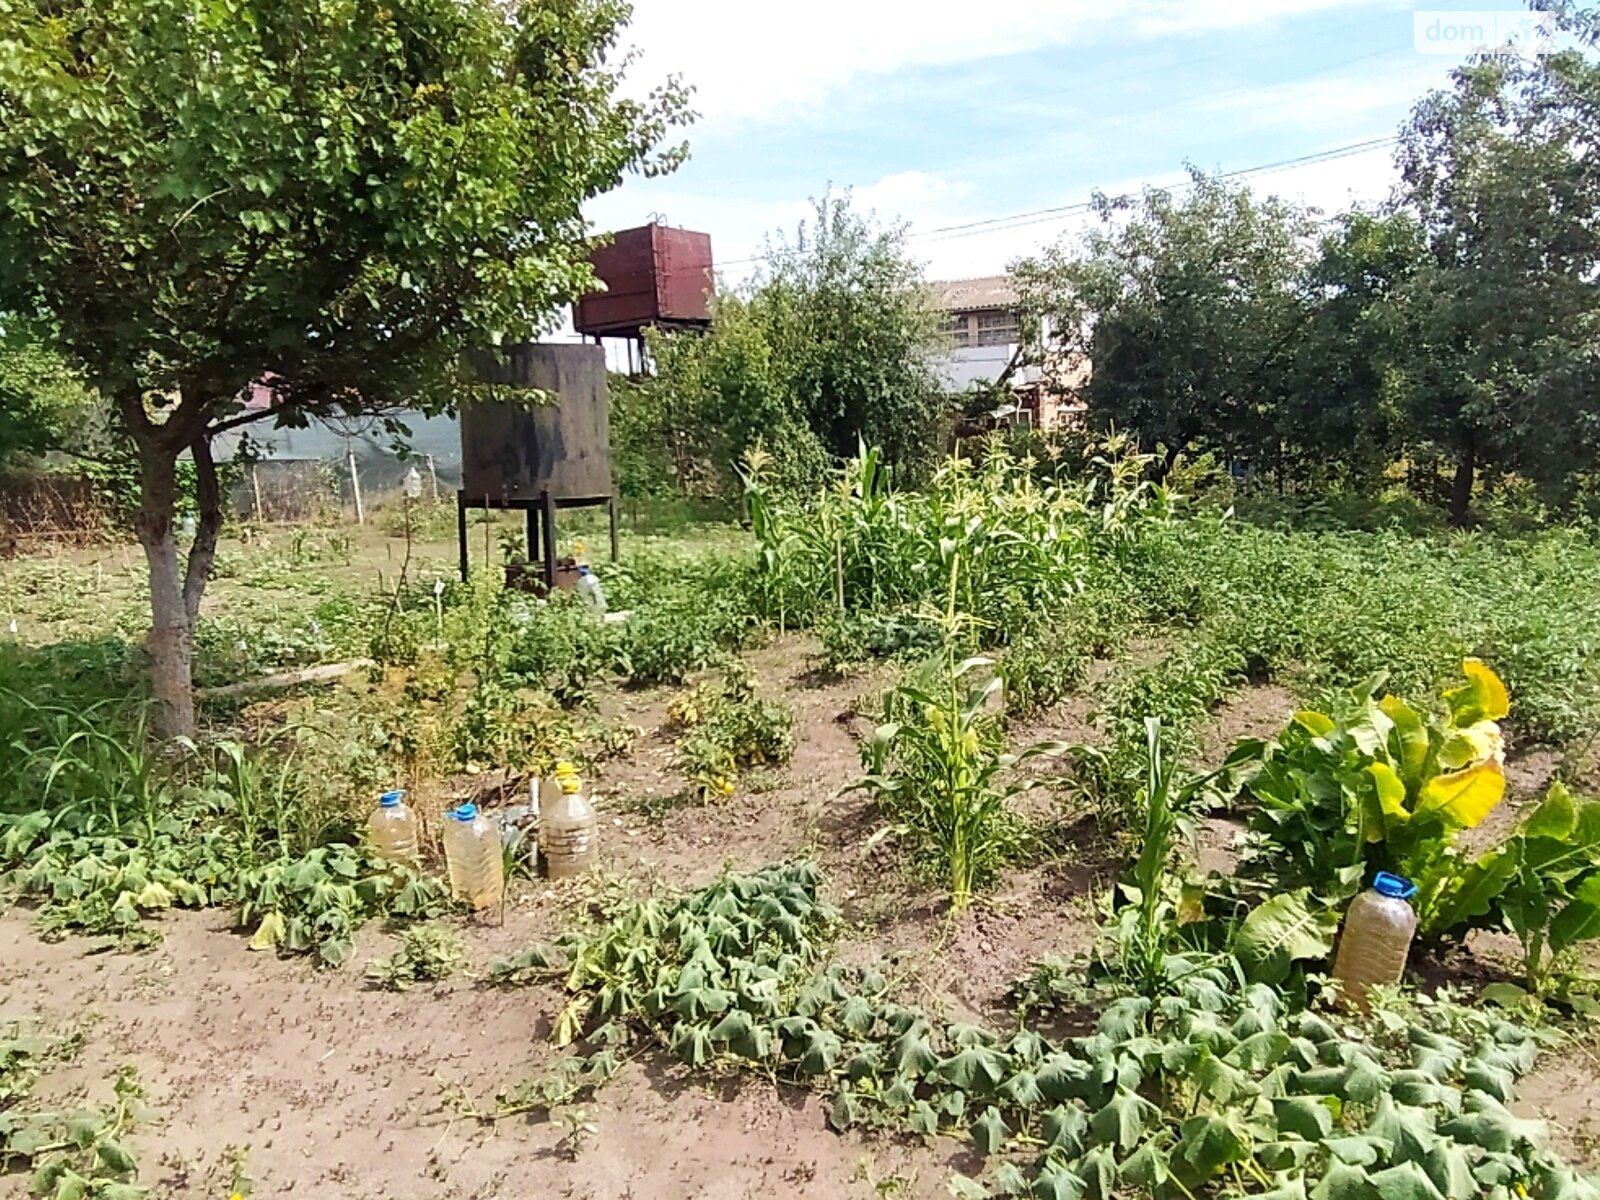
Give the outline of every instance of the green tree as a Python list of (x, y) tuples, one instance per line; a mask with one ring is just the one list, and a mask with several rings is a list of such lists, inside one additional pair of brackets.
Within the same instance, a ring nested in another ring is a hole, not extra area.
[(814, 221), (803, 224), (792, 241), (778, 236), (768, 242), (753, 281), (743, 288), (722, 293), (714, 304), (712, 328), (706, 333), (665, 332), (650, 337), (652, 374), (626, 388), (619, 424), (626, 451), (625, 472), (634, 480), (660, 482), (659, 462), (669, 460), (677, 486), (687, 491), (729, 494), (740, 488), (737, 468), (746, 451), (760, 443), (773, 457), (767, 476), (779, 486), (807, 486), (823, 479), (829, 460), (853, 455), (861, 442), (880, 447), (887, 460), (916, 471), (942, 448), (948, 404), (934, 367), (942, 346), (920, 268), (908, 252), (900, 228), (883, 229), (851, 210), (849, 194), (817, 200)]
[(95, 405), (95, 398), (75, 371), (48, 344), (16, 320), (0, 320), (0, 467), (72, 444), (74, 431), (83, 425)]
[(1411, 349), (1404, 312), (1396, 298), (1422, 267), (1427, 250), (1416, 222), (1406, 213), (1377, 214), (1356, 210), (1339, 215), (1323, 238), (1316, 259), (1309, 264), (1303, 290), (1307, 321), (1298, 336), (1278, 427), (1286, 451), (1286, 477), (1301, 483), (1370, 486), (1404, 452), (1406, 432), (1405, 364)]
[(1449, 513), (1454, 524), (1467, 523), (1476, 475), (1484, 469), (1519, 470), (1549, 487), (1559, 487), (1585, 461), (1592, 466), (1600, 399), (1587, 383), (1593, 379), (1592, 332), (1600, 301), (1600, 133), (1594, 115), (1600, 105), (1600, 68), (1583, 53), (1568, 51), (1533, 60), (1506, 56), (1476, 62), (1454, 72), (1452, 88), (1434, 93), (1418, 104), (1403, 132), (1398, 156), (1403, 176), (1400, 203), (1418, 222), (1426, 239), (1427, 259), (1402, 294), (1411, 331), (1407, 392), (1414, 437), (1454, 461)]
[[(615, 46), (630, 9), (615, 0), (0, 0), (0, 306), (44, 321), (108, 401), (140, 460), (140, 506), (133, 525), (149, 562), (153, 621), (149, 645), (162, 729), (174, 733), (194, 726), (189, 649), (222, 518), (213, 438), (252, 421), (299, 425), (313, 415), (391, 414), (401, 401), (443, 408), (463, 349), (531, 335), (589, 283), (581, 205), (632, 169), (670, 170), (683, 149), (659, 150), (672, 125), (687, 117), (682, 89), (670, 83), (641, 100), (622, 98)], [(195, 463), (200, 531), (182, 567), (172, 532), (179, 459)], [(271, 406), (245, 408), (245, 389), (269, 378)]]
[(1301, 288), (1314, 228), (1306, 212), (1275, 197), (1258, 199), (1246, 188), (1194, 170), (1185, 196), (1151, 188), (1137, 201), (1098, 196), (1094, 206), (1101, 223), (1077, 243), (1063, 242), (1013, 265), (1030, 338), (1048, 353), (1081, 349), (1093, 364), (1086, 398), (1092, 423), (1128, 429), (1146, 452), (1163, 451), (1167, 470), (1185, 450), (1195, 449), (1272, 464), (1277, 459), (1277, 412), (1306, 317)]
[(816, 199), (813, 220), (801, 224), (792, 240), (780, 235), (770, 239), (760, 259), (750, 299), (756, 321), (765, 329), (780, 386), (793, 396), (805, 421), (829, 453), (839, 458), (854, 454), (861, 442), (880, 447), (887, 462), (915, 469), (929, 462), (942, 446), (947, 404), (934, 364), (943, 346), (920, 266), (908, 251), (903, 226), (884, 228), (853, 210), (849, 193)]
[(773, 346), (782, 333), (768, 328), (759, 293), (754, 299), (726, 290), (713, 303), (713, 323), (708, 333), (655, 333), (648, 338), (654, 373), (635, 384), (646, 404), (631, 408), (624, 418), (632, 448), (632, 418), (637, 411), (652, 426), (629, 460), (638, 464), (635, 473), (652, 471), (651, 461), (670, 464), (676, 485), (685, 492), (736, 495), (741, 487), (738, 467), (746, 451), (759, 443), (775, 453), (779, 482), (792, 485), (818, 481), (823, 475), (827, 458), (789, 379), (789, 364), (775, 358)]

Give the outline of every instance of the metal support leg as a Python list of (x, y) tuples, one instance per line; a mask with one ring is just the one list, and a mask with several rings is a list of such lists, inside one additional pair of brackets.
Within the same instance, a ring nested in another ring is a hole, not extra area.
[(556, 565), (555, 503), (550, 491), (546, 490), (541, 493), (540, 499), (542, 514), (544, 551), (544, 577), (547, 591), (552, 593), (555, 587)]
[(457, 491), (458, 511), (458, 539), (460, 576), (463, 583), (467, 582), (469, 574), (469, 559), (467, 506), (464, 491)]
[(614, 493), (610, 498), (608, 505), (611, 561), (616, 562), (619, 557), (619, 502), (617, 497)]
[(527, 549), (527, 561), (530, 566), (534, 563), (541, 561), (541, 546), (539, 514), (534, 508), (530, 507), (526, 511)]

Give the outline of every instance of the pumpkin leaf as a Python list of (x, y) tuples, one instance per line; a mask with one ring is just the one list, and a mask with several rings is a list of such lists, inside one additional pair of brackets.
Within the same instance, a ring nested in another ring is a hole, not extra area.
[(1368, 1181), (1375, 1194), (1386, 1200), (1445, 1200), (1424, 1169), (1412, 1160), (1370, 1174)]
[(1176, 1152), (1204, 1179), (1210, 1178), (1227, 1164), (1245, 1161), (1250, 1156), (1252, 1140), (1236, 1112), (1213, 1112), (1193, 1116), (1184, 1122)]
[(1105, 1105), (1090, 1118), (1089, 1129), (1095, 1144), (1114, 1145), (1125, 1151), (1131, 1150), (1137, 1142), (1144, 1128), (1146, 1115), (1156, 1113), (1154, 1106), (1131, 1090), (1119, 1088)]
[(996, 1154), (1011, 1136), (1011, 1131), (995, 1106), (989, 1106), (969, 1125), (969, 1132), (978, 1149), (986, 1156)]
[(1334, 1114), (1328, 1103), (1321, 1097), (1297, 1096), (1272, 1100), (1272, 1106), (1279, 1134), (1292, 1134), (1311, 1142), (1317, 1142), (1329, 1136), (1333, 1128)]
[(1268, 983), (1278, 983), (1287, 978), (1292, 963), (1297, 960), (1326, 958), (1331, 950), (1337, 925), (1336, 915), (1324, 909), (1311, 907), (1309, 889), (1302, 889), (1275, 896), (1253, 909), (1241, 924), (1233, 948), (1250, 979)]

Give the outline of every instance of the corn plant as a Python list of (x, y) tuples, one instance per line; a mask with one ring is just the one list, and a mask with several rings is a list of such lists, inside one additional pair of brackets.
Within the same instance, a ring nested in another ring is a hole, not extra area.
[(129, 710), (106, 701), (83, 710), (35, 704), (11, 693), (25, 715), (12, 748), (19, 768), (12, 799), (49, 814), (52, 826), (87, 835), (131, 835), (154, 839), (158, 820), (171, 805), (172, 763), (158, 754), (146, 736), (146, 712), (141, 706)]
[(938, 859), (955, 911), (967, 908), (978, 885), (989, 879), (1015, 848), (1018, 827), (1007, 801), (1033, 784), (1007, 778), (1014, 767), (1029, 759), (1064, 752), (1064, 743), (1041, 742), (1015, 754), (1006, 752), (995, 703), (1004, 684), (991, 659), (978, 656), (958, 659), (959, 634), (968, 620), (958, 609), (960, 559), (950, 559), (950, 597), (944, 618), (946, 649), (886, 695), (884, 717), (862, 752), (869, 773), (855, 786), (872, 792), (893, 818), (892, 829)]

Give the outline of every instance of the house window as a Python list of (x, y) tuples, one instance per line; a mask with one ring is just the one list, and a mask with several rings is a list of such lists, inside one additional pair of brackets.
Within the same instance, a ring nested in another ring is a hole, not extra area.
[(953, 344), (958, 347), (965, 347), (972, 344), (969, 314), (963, 313), (953, 313), (948, 314), (946, 330)]
[(1015, 311), (1002, 310), (977, 313), (977, 344), (981, 346), (1005, 345), (1015, 343), (1020, 340), (1020, 324), (1018, 315)]

